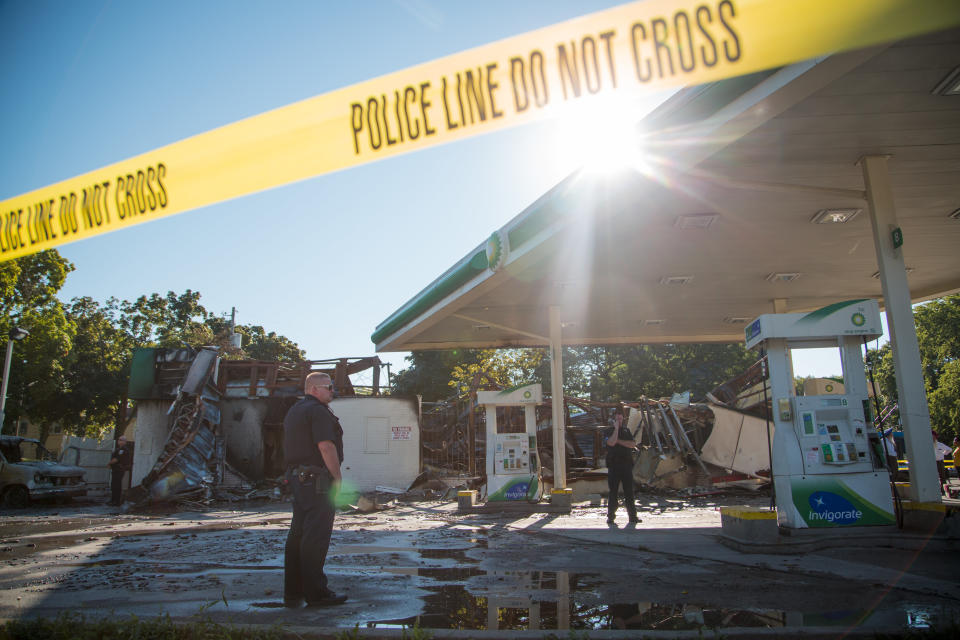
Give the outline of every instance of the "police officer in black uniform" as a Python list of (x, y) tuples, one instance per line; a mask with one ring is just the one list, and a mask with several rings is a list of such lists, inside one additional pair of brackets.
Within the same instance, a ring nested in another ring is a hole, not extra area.
[(122, 483), (125, 473), (132, 468), (132, 450), (125, 437), (121, 435), (116, 442), (115, 448), (108, 463), (111, 470), (111, 500), (109, 504), (113, 506), (118, 506), (122, 504)]
[(623, 423), (623, 415), (618, 410), (614, 419), (614, 425), (606, 433), (608, 480), (608, 486), (609, 490), (607, 524), (615, 525), (615, 514), (618, 506), (619, 498), (618, 488), (622, 485), (625, 505), (628, 513), (630, 523), (637, 523), (641, 521), (637, 516), (633, 488), (633, 479), (632, 475), (633, 461), (631, 453), (636, 447), (633, 437)]
[(307, 607), (339, 605), (346, 601), (346, 596), (337, 594), (328, 588), (324, 568), (335, 515), (334, 497), (341, 481), (340, 465), (343, 460), (342, 427), (328, 406), (334, 395), (334, 387), (328, 375), (320, 372), (307, 375), (304, 388), (305, 397), (290, 408), (284, 419), (284, 454), (287, 480), (293, 491), (293, 516), (285, 547), (284, 568), (284, 605), (294, 608), (299, 607), (305, 599)]

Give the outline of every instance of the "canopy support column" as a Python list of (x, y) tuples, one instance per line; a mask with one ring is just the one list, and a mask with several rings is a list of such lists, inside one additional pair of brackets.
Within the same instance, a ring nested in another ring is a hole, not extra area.
[(899, 407), (911, 477), (909, 495), (911, 500), (919, 502), (941, 502), (941, 494), (934, 456), (929, 413), (905, 266), (901, 248), (895, 245), (894, 232), (899, 231), (887, 164), (887, 156), (866, 156), (858, 160), (865, 180), (868, 205), (895, 369)]
[(554, 489), (566, 488), (566, 473), (565, 456), (566, 452), (565, 435), (565, 421), (563, 385), (562, 350), (560, 306), (549, 306), (549, 323), (551, 390), (552, 425)]

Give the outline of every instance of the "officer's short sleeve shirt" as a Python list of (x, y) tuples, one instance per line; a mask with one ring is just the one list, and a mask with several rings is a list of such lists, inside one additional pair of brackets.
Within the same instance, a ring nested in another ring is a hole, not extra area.
[(284, 420), (284, 455), (285, 465), (289, 467), (301, 464), (323, 466), (324, 462), (317, 445), (324, 441), (331, 441), (336, 445), (339, 459), (343, 461), (341, 432), (338, 421), (328, 407), (312, 396), (308, 396), (291, 407)]
[[(607, 444), (607, 463), (608, 467), (614, 464), (621, 463), (632, 464), (632, 459), (631, 453), (628, 448), (618, 445), (611, 447)], [(618, 435), (618, 440), (632, 440), (633, 436), (625, 426), (621, 426)], [(604, 442), (611, 437), (616, 427), (609, 427), (604, 433)]]

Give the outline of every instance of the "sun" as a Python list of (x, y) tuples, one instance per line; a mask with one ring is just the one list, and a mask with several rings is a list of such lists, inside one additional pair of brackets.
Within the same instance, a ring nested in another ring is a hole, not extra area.
[(645, 154), (643, 146), (643, 132), (640, 121), (651, 108), (649, 99), (631, 100), (617, 95), (604, 98), (595, 98), (571, 106), (558, 117), (554, 144), (556, 159), (572, 171), (579, 170), (593, 174), (611, 175), (630, 170), (643, 170)]

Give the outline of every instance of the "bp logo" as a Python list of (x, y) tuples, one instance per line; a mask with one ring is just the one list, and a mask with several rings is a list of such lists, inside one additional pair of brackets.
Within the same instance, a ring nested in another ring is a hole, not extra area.
[(499, 230), (492, 233), (487, 242), (486, 247), (486, 255), (489, 268), (494, 271), (498, 270), (503, 264), (505, 259), (506, 247), (505, 239)]
[(825, 385), (825, 390), (829, 393), (833, 391), (834, 390), (834, 386), (831, 384), (829, 383)]
[(855, 326), (860, 327), (864, 325), (866, 320), (864, 315), (858, 311), (851, 316), (851, 321)]
[(836, 525), (842, 525), (853, 524), (862, 518), (863, 513), (845, 498), (837, 494), (827, 491), (816, 491), (810, 495), (808, 501), (810, 509), (807, 515), (808, 524), (814, 521), (822, 521)]
[(532, 394), (530, 390), (525, 390), (523, 394), (523, 398), (526, 399), (530, 399), (532, 396)]

